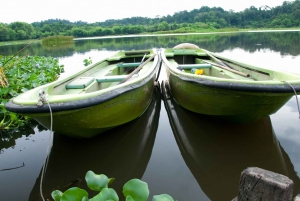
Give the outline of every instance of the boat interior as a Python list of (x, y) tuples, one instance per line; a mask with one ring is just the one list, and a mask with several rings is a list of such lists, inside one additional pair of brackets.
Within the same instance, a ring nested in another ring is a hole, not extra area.
[(95, 64), (90, 68), (81, 74), (73, 76), (73, 77), (65, 82), (55, 86), (50, 94), (53, 95), (61, 95), (76, 94), (89, 93), (108, 88), (117, 85), (122, 81), (130, 76), (130, 80), (135, 79), (147, 72), (151, 68), (153, 64), (153, 60), (148, 62), (139, 70), (133, 73), (140, 65), (144, 55), (139, 55), (134, 55), (118, 60), (110, 60), (108, 59)]
[(174, 55), (172, 59), (168, 59), (169, 62), (178, 69), (184, 72), (193, 74), (210, 76), (229, 79), (259, 81), (274, 80), (269, 73), (257, 70), (255, 71), (249, 68), (242, 66), (226, 61), (222, 60), (222, 62), (226, 64), (226, 66), (222, 66), (215, 61), (210, 56), (206, 55), (201, 56), (193, 55)]

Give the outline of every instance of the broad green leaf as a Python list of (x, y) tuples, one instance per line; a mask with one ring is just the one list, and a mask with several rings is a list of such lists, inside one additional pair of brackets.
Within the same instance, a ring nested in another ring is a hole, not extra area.
[(135, 201), (130, 195), (126, 197), (126, 201)]
[(88, 171), (86, 174), (85, 179), (89, 188), (92, 190), (96, 191), (100, 191), (104, 188), (107, 188), (108, 184), (108, 177), (106, 175), (102, 174), (98, 175), (96, 174), (92, 171)]
[(174, 201), (174, 200), (170, 195), (166, 194), (160, 194), (162, 195), (157, 195), (153, 196), (153, 197), (152, 201)]
[(77, 187), (72, 187), (74, 188), (71, 188), (65, 191), (62, 195), (60, 201), (82, 201), (87, 199), (84, 197), (88, 197), (88, 193), (84, 190)]
[(82, 201), (89, 201), (89, 198), (86, 196), (85, 195), (82, 199)]
[(119, 198), (115, 190), (111, 188), (103, 188), (100, 193), (91, 199), (91, 201), (119, 201)]
[(135, 200), (138, 201), (147, 201), (147, 200), (149, 196), (149, 191), (147, 183), (144, 182), (138, 179), (130, 179), (123, 187), (123, 193), (125, 197), (130, 196)]
[(56, 201), (60, 201), (61, 197), (63, 193), (61, 191), (57, 190), (53, 191), (51, 194), (52, 198)]

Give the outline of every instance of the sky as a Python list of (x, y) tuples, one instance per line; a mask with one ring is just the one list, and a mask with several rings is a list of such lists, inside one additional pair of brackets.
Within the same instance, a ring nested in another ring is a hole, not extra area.
[(78, 21), (82, 21), (90, 23), (97, 22), (102, 22), (108, 19), (120, 19), (134, 17), (146, 17), (153, 18), (157, 16), (163, 16), (172, 15), (176, 12), (187, 10), (188, 11), (201, 8), (202, 6), (215, 7), (220, 7), (228, 11), (232, 9), (235, 12), (241, 11), (252, 6), (258, 8), (267, 5), (271, 7), (281, 6), (284, 0), (249, 0), (245, 1), (227, 0), (151, 0), (149, 1), (141, 0), (65, 0), (1, 0), (0, 22), (5, 23), (9, 23), (18, 21), (30, 23), (43, 21), (49, 19), (65, 19), (73, 22)]

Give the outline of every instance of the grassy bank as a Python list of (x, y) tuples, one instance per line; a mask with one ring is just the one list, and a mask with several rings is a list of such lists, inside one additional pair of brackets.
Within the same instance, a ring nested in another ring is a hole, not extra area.
[(0, 46), (12, 45), (25, 44), (29, 44), (35, 41), (37, 41), (34, 43), (41, 43), (41, 40), (32, 39), (30, 40), (24, 40), (12, 41), (8, 41), (0, 42)]

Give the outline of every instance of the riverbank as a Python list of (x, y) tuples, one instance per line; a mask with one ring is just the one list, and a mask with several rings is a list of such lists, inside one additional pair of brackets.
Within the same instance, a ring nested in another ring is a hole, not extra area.
[[(197, 32), (177, 33), (148, 33), (140, 34), (124, 35), (120, 35), (102, 36), (90, 37), (74, 38), (74, 41), (78, 40), (95, 39), (119, 38), (142, 37), (163, 36), (190, 35), (211, 34), (226, 34), (231, 33), (252, 32), (288, 32), (295, 31), (299, 32), (300, 31), (300, 27), (295, 27), (297, 28), (282, 29), (278, 28), (278, 29), (240, 29), (236, 31), (219, 31)], [(29, 44), (35, 41), (35, 43), (41, 43), (41, 40), (31, 39), (33, 40), (28, 40), (10, 41), (0, 42), (0, 46), (12, 45), (25, 44)]]

